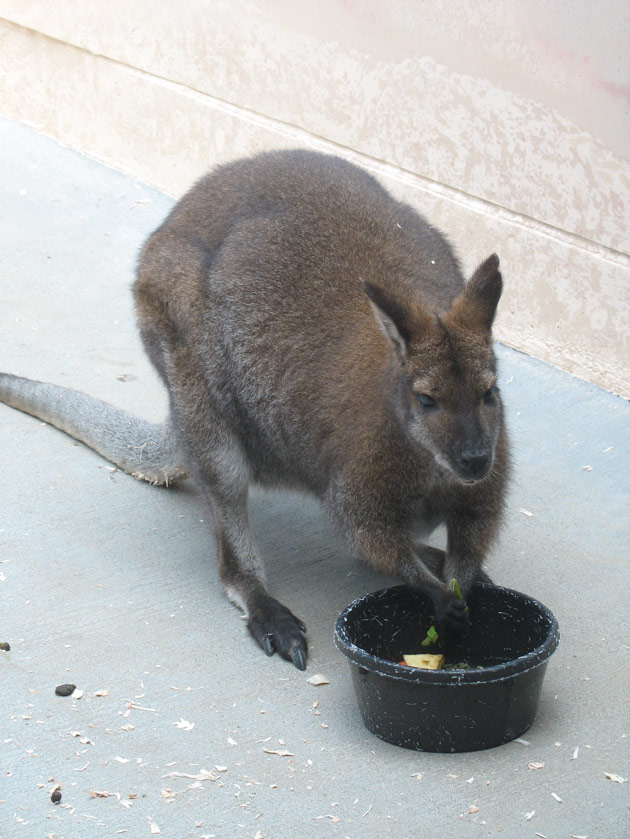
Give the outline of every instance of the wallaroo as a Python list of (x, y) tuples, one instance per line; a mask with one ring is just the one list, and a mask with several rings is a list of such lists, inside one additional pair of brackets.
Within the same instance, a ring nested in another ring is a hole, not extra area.
[[(308, 657), (304, 623), (268, 592), (263, 564), (248, 524), (247, 502), (250, 484), (294, 488), (317, 496), (353, 550), (375, 568), (391, 574), (431, 599), (438, 627), (447, 634), (462, 632), (468, 618), (465, 602), (447, 584), (455, 576), (465, 599), (475, 581), (488, 581), (482, 565), (500, 524), (509, 470), (509, 453), (490, 331), (503, 285), (496, 254), (489, 256), (465, 283), (457, 258), (445, 237), (409, 206), (396, 200), (366, 171), (339, 158), (303, 150), (265, 153), (222, 166), (199, 181), (178, 203), (141, 249), (134, 290), (139, 328), (148, 353), (169, 393), (169, 418), (162, 424), (151, 424), (76, 391), (1, 373), (0, 399), (67, 432), (131, 474), (157, 484), (171, 484), (189, 475), (208, 504), (215, 529), (220, 576), (230, 599), (246, 613), (250, 633), (268, 655), (276, 651), (303, 671)], [(440, 523), (448, 530), (446, 552), (421, 543)]]

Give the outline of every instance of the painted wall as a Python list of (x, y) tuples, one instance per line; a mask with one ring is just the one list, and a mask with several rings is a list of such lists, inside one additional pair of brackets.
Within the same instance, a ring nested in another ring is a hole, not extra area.
[(630, 44), (630, 8), (625, 0), (557, 2), (537, 0), (303, 0), (181, 0), (176, 4), (153, 0), (0, 0), (0, 114), (33, 126), (68, 145), (178, 196), (211, 166), (260, 149), (306, 145), (348, 156), (375, 172), (397, 194), (415, 205), (452, 239), (468, 272), (493, 249), (500, 254), (507, 288), (495, 330), (502, 341), (625, 396), (630, 396)]

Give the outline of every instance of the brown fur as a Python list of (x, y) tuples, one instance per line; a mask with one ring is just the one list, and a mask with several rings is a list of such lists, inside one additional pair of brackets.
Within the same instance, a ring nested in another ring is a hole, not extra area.
[[(369, 174), (339, 159), (307, 152), (264, 154), (223, 167), (196, 184), (147, 242), (140, 258), (135, 293), (140, 328), (147, 350), (169, 390), (173, 425), (188, 468), (212, 507), (219, 548), (220, 573), (230, 595), (248, 612), (250, 631), (268, 653), (275, 649), (303, 668), (307, 649), (299, 620), (269, 595), (247, 521), (247, 490), (250, 483), (298, 488), (318, 495), (353, 547), (373, 565), (430, 594), (439, 620), (444, 627), (461, 628), (464, 609), (443, 582), (455, 576), (465, 594), (471, 589), (498, 529), (508, 468), (508, 455), (490, 329), (502, 287), (497, 257), (489, 257), (465, 287), (458, 264), (445, 238), (409, 207), (393, 200)], [(445, 522), (449, 538), (446, 556), (418, 544), (415, 537)]]

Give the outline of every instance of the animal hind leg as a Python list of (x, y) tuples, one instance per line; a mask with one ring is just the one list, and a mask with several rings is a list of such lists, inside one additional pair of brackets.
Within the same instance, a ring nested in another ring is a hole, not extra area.
[[(247, 505), (249, 477), (245, 460), (231, 435), (225, 434), (219, 449), (215, 445), (211, 459), (206, 455), (193, 471), (204, 496), (211, 510), (217, 541), (219, 573), (229, 598), (246, 613), (249, 632), (268, 656), (276, 652), (302, 670), (306, 669), (307, 649), (304, 624), (285, 606), (269, 594), (266, 585), (264, 568), (250, 529)], [(221, 437), (216, 425), (214, 431)]]
[(176, 429), (180, 447), (187, 457), (189, 473), (204, 496), (212, 514), (217, 542), (219, 573), (229, 598), (246, 613), (250, 634), (269, 656), (275, 651), (302, 670), (306, 667), (307, 648), (304, 625), (282, 604), (270, 595), (266, 586), (264, 568), (252, 536), (248, 518), (247, 501), (251, 473), (247, 457), (214, 402), (208, 382), (199, 372), (203, 367), (190, 351), (163, 343), (160, 347), (162, 371), (170, 393), (172, 413), (172, 428)]

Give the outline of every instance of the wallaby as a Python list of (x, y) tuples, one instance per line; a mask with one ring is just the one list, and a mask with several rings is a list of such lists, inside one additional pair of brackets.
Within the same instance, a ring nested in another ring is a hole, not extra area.
[[(145, 347), (168, 391), (171, 418), (163, 425), (151, 425), (78, 392), (5, 374), (0, 375), (0, 399), (64, 430), (132, 474), (163, 485), (190, 475), (209, 504), (216, 533), (220, 576), (229, 596), (247, 615), (249, 632), (268, 655), (276, 651), (303, 671), (307, 653), (304, 624), (267, 591), (263, 565), (250, 531), (247, 506), (249, 484), (290, 487), (316, 494), (356, 554), (430, 597), (438, 624), (445, 632), (460, 632), (468, 619), (465, 605), (446, 584), (455, 576), (465, 598), (475, 580), (488, 580), (481, 566), (499, 527), (509, 469), (508, 446), (490, 331), (503, 286), (496, 254), (487, 258), (465, 285), (459, 263), (446, 239), (411, 207), (392, 198), (369, 173), (340, 158), (302, 150), (265, 153), (222, 166), (198, 182), (178, 203), (141, 249), (134, 291), (138, 321)], [(443, 522), (447, 528), (445, 553), (418, 541)]]

